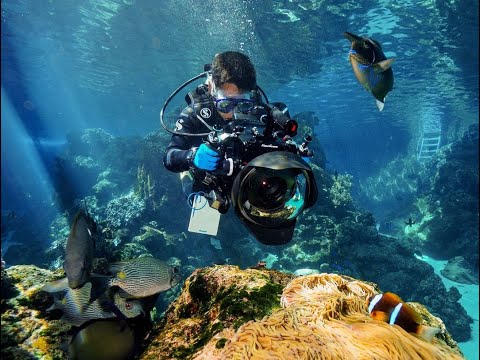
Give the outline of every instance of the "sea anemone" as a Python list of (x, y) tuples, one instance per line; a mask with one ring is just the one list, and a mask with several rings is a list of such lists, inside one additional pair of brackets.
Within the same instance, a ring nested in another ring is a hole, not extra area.
[(224, 359), (361, 359), (462, 359), (460, 352), (450, 347), (438, 339), (428, 342), (404, 330), (398, 326), (374, 320), (369, 317), (366, 302), (367, 298), (376, 293), (374, 286), (345, 276), (324, 273), (295, 278), (285, 287), (281, 299), (282, 309), (278, 309), (260, 321), (250, 321), (239, 328), (231, 341), (226, 344), (219, 358)]

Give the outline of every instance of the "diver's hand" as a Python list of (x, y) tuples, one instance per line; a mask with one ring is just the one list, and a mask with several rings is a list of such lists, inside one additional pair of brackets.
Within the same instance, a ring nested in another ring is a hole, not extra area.
[(221, 161), (220, 154), (203, 143), (197, 150), (193, 159), (193, 163), (197, 168), (208, 171), (215, 171), (219, 166)]

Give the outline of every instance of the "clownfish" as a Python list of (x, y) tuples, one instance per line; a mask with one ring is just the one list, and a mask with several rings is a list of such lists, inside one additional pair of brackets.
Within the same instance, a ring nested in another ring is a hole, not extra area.
[(390, 292), (387, 292), (383, 294), (378, 294), (369, 298), (368, 303), (368, 310), (371, 317), (376, 320), (387, 322), (391, 325), (395, 324), (401, 327), (408, 332), (416, 334), (425, 340), (430, 342), (436, 334), (442, 331), (438, 328), (418, 324), (421, 322), (421, 316), (416, 311), (406, 304), (403, 301), (398, 295)]

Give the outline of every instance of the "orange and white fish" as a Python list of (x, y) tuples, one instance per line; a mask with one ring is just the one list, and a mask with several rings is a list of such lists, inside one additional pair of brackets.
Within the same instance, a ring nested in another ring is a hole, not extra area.
[(408, 332), (416, 334), (427, 341), (431, 341), (436, 334), (440, 332), (439, 328), (432, 327), (418, 324), (421, 322), (421, 316), (416, 311), (406, 304), (403, 301), (398, 295), (387, 291), (386, 293), (373, 296), (368, 300), (368, 309), (370, 316), (374, 319), (387, 322), (391, 325), (395, 324), (401, 327)]

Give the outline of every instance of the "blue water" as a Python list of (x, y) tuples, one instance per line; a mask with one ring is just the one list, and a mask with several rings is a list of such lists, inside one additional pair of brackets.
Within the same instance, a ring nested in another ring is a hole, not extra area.
[[(385, 1), (339, 2), (295, 1), (146, 0), (2, 1), (1, 53), (2, 211), (13, 211), (25, 218), (39, 241), (50, 242), (48, 224), (58, 212), (53, 197), (55, 182), (52, 175), (56, 155), (64, 149), (68, 133), (91, 128), (102, 128), (114, 135), (145, 135), (159, 129), (159, 110), (170, 93), (182, 83), (200, 72), (216, 53), (227, 50), (239, 50), (249, 55), (257, 70), (258, 82), (272, 101), (282, 101), (288, 104), (292, 115), (311, 111), (319, 120), (314, 132), (326, 152), (328, 169), (351, 173), (356, 183), (374, 174), (397, 156), (416, 156), (418, 142), (424, 130), (441, 133), (442, 145), (458, 140), (470, 124), (478, 122), (478, 52), (478, 1)], [(353, 75), (347, 56), (350, 44), (341, 34), (345, 31), (372, 37), (381, 43), (387, 57), (396, 57), (393, 67), (395, 79), (394, 89), (387, 97), (384, 111), (378, 112), (372, 95), (363, 90)], [(172, 103), (172, 109), (183, 105), (183, 95)], [(14, 240), (26, 244), (31, 239), (18, 237)]]

